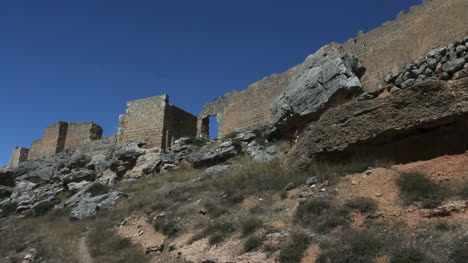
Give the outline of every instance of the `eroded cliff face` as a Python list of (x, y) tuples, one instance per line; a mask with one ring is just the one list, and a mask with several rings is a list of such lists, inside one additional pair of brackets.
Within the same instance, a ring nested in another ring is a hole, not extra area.
[(286, 160), (288, 166), (296, 168), (304, 168), (310, 165), (315, 161), (335, 161), (339, 162), (357, 158), (385, 159), (403, 163), (418, 160), (425, 160), (446, 154), (464, 153), (468, 148), (468, 138), (466, 134), (468, 127), (468, 70), (465, 69), (457, 74), (454, 80), (447, 81), (437, 80), (429, 80), (420, 82), (411, 87), (394, 94), (372, 100), (351, 102), (331, 109), (324, 113), (318, 121), (310, 123), (300, 135), (297, 142), (288, 154)]

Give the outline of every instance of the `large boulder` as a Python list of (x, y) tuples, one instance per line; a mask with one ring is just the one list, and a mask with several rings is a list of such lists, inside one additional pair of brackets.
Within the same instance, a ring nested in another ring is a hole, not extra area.
[(81, 200), (72, 210), (70, 214), (69, 219), (73, 221), (76, 220), (91, 216), (102, 210), (106, 210), (116, 205), (119, 201), (128, 197), (127, 195), (121, 192), (113, 192), (91, 197), (87, 197)]
[(315, 119), (328, 108), (338, 105), (363, 92), (360, 78), (365, 74), (365, 68), (358, 59), (358, 58), (344, 51), (342, 47), (335, 43), (320, 48), (317, 52), (309, 56), (301, 66), (296, 75), (290, 82), (285, 92), (273, 102), (270, 108), (273, 115), (272, 122), (278, 133), (283, 135), (290, 135), (296, 130), (300, 129), (307, 123)]
[(351, 102), (329, 110), (323, 114), (319, 120), (310, 124), (299, 136), (298, 141), (287, 154), (286, 163), (293, 168), (304, 168), (312, 164), (316, 161), (343, 161), (357, 158), (386, 159), (401, 163), (428, 159), (447, 154), (464, 153), (468, 148), (468, 138), (466, 134), (468, 127), (468, 73), (458, 80), (448, 82), (436, 80), (428, 80), (417, 83), (411, 87), (387, 97), (378, 98), (373, 100)]
[(185, 158), (185, 161), (189, 163), (191, 166), (196, 168), (212, 166), (222, 163), (233, 157), (239, 155), (242, 150), (242, 146), (229, 140), (222, 143), (219, 148), (213, 150), (207, 151), (203, 151), (199, 153), (195, 153), (190, 155)]

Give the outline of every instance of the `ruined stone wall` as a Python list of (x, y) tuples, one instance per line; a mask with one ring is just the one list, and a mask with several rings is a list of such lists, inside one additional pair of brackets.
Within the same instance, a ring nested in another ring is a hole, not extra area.
[(26, 161), (28, 157), (29, 149), (20, 147), (15, 147), (11, 156), (11, 159), (9, 165), (10, 168), (17, 167), (19, 163)]
[(60, 121), (45, 128), (42, 139), (33, 141), (29, 150), (28, 159), (35, 159), (47, 156), (51, 156), (68, 149), (78, 143), (100, 139), (103, 131), (101, 127), (95, 123), (91, 122), (75, 123), (71, 123)]
[(80, 142), (87, 141), (96, 140), (101, 138), (103, 130), (100, 126), (93, 122), (85, 122), (75, 123), (71, 122), (73, 123), (68, 123), (66, 138), (64, 149), (68, 149), (74, 145)]
[(118, 142), (121, 144), (139, 140), (144, 140), (148, 142), (150, 146), (165, 148), (164, 124), (165, 110), (168, 103), (168, 95), (162, 95), (127, 102), (127, 109), (125, 114), (119, 118), (119, 127)]
[[(395, 21), (387, 22), (381, 26), (367, 33), (361, 33), (356, 37), (343, 44), (346, 50), (358, 56), (366, 67), (367, 71), (362, 80), (365, 90), (374, 92), (387, 74), (402, 71), (403, 67), (434, 47), (442, 46), (451, 41), (462, 38), (468, 34), (468, 25), (460, 21), (466, 21), (466, 12), (468, 5), (467, 0), (427, 0), (422, 4), (412, 8), (408, 14), (400, 13)], [(227, 94), (205, 106), (199, 116), (197, 128), (199, 136), (208, 136), (208, 117), (216, 115), (218, 119), (219, 137), (223, 136), (234, 130), (240, 130), (268, 124), (271, 120), (271, 115), (269, 111), (269, 106), (286, 88), (290, 79), (294, 76), (295, 70), (300, 66), (296, 66), (281, 74), (275, 74), (251, 85), (248, 89), (239, 92), (235, 91)]]
[(355, 38), (350, 40), (343, 44), (344, 48), (348, 51), (358, 56), (366, 67), (367, 71), (362, 80), (365, 89), (369, 91), (374, 91), (387, 74), (401, 71), (405, 65), (418, 58), (431, 49), (462, 38), (468, 34), (468, 27), (466, 21), (468, 6), (468, 1), (464, 0), (426, 0), (423, 4), (411, 8), (409, 13), (400, 13), (396, 20), (384, 23), (383, 25), (367, 33), (361, 33)]
[(117, 145), (117, 135), (112, 136), (106, 137), (96, 140), (92, 140), (79, 142), (70, 147), (70, 148), (66, 150), (72, 153), (76, 153), (88, 155), (93, 156), (102, 155), (106, 156), (112, 153), (113, 148)]
[(173, 105), (168, 104), (166, 109), (165, 120), (166, 143), (166, 147), (170, 147), (176, 139), (183, 137), (195, 137), (197, 134), (197, 117)]
[(197, 128), (199, 136), (208, 136), (207, 118), (210, 116), (217, 116), (218, 121), (219, 137), (222, 137), (231, 132), (269, 124), (272, 117), (269, 107), (274, 100), (284, 92), (290, 80), (294, 75), (298, 67), (296, 66), (281, 74), (274, 74), (250, 85), (246, 90), (240, 92), (236, 91), (227, 94), (220, 98), (216, 99), (212, 102), (204, 107), (199, 117)]
[(49, 126), (45, 129), (42, 140), (40, 148), (40, 156), (49, 156), (54, 155), (59, 152), (63, 151), (64, 149), (66, 138), (68, 123), (66, 122), (60, 121)]
[(42, 141), (43, 140), (40, 139), (33, 141), (31, 144), (28, 155), (28, 159), (36, 159), (41, 157), (41, 153)]

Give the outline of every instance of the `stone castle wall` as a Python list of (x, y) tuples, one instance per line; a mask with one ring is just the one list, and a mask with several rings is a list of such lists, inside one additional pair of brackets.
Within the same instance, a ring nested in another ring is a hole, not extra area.
[(19, 163), (26, 161), (28, 157), (29, 149), (20, 147), (15, 147), (11, 156), (11, 159), (9, 165), (10, 168), (17, 167)]
[(118, 142), (122, 144), (134, 141), (143, 140), (147, 142), (152, 147), (157, 147), (163, 149), (169, 148), (174, 140), (181, 137), (190, 136), (196, 136), (196, 130), (197, 118), (193, 115), (173, 105), (169, 104), (169, 97), (166, 95), (163, 95), (127, 102), (127, 112), (119, 117), (119, 123)]
[(100, 126), (93, 122), (82, 122), (78, 123), (68, 123), (68, 125), (65, 143), (64, 150), (71, 148), (74, 145), (81, 142), (86, 141), (90, 141), (100, 139), (104, 130)]
[(163, 147), (163, 140), (162, 136), (164, 129), (164, 120), (166, 104), (168, 103), (168, 95), (163, 95), (131, 101), (127, 102), (127, 109), (125, 114), (120, 116), (119, 130), (118, 139), (121, 144), (139, 140), (145, 140), (151, 145), (157, 147)]
[[(449, 42), (459, 39), (468, 34), (468, 27), (462, 21), (466, 21), (467, 0), (427, 0), (422, 4), (412, 8), (408, 14), (401, 13), (395, 21), (387, 22), (381, 26), (367, 33), (361, 33), (355, 38), (350, 40), (343, 44), (344, 49), (358, 56), (363, 62), (367, 70), (362, 80), (365, 91), (374, 92), (387, 74), (401, 71), (405, 65), (421, 56), (426, 52), (435, 47), (444, 45)], [(199, 116), (197, 128), (200, 136), (208, 136), (208, 116), (217, 116), (218, 122), (219, 136), (221, 137), (232, 131), (246, 129), (267, 124), (271, 121), (270, 105), (286, 88), (299, 66), (296, 66), (281, 74), (275, 74), (251, 85), (245, 90), (239, 92), (235, 91), (229, 93), (205, 106)]]
[(100, 139), (103, 131), (101, 127), (95, 123), (91, 122), (71, 123), (60, 121), (45, 128), (42, 139), (33, 141), (29, 150), (28, 159), (36, 159), (42, 157), (51, 156), (68, 149), (80, 142), (85, 142)]
[(168, 104), (166, 109), (165, 120), (165, 130), (166, 148), (170, 148), (175, 140), (182, 137), (195, 137), (197, 134), (196, 126), (197, 128), (197, 117), (173, 105)]
[(250, 85), (246, 90), (240, 92), (236, 91), (231, 92), (205, 106), (200, 114), (197, 127), (199, 136), (209, 136), (208, 129), (208, 117), (212, 116), (216, 116), (218, 121), (219, 137), (223, 137), (230, 132), (270, 124), (272, 116), (269, 107), (274, 100), (284, 92), (290, 80), (294, 75), (298, 67), (296, 66), (281, 74), (274, 74)]
[(55, 154), (64, 150), (68, 124), (67, 122), (60, 121), (49, 126), (45, 129), (41, 143), (40, 149), (39, 151), (41, 156), (51, 156)]
[(468, 27), (466, 23), (466, 11), (468, 8), (468, 2), (465, 0), (426, 0), (420, 5), (412, 7), (409, 13), (400, 13), (394, 21), (385, 22), (383, 25), (368, 32), (359, 34), (356, 38), (349, 40), (342, 46), (348, 51), (359, 57), (368, 70), (362, 80), (365, 89), (372, 92), (381, 84), (384, 77), (388, 74), (403, 70), (406, 65), (412, 61), (423, 55), (428, 51), (436, 47), (443, 46), (458, 39), (461, 39), (468, 34)]

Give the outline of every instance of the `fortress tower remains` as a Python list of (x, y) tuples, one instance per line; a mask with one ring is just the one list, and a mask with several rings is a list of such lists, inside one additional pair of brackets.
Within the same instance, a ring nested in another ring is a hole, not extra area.
[(197, 117), (173, 105), (169, 104), (169, 95), (161, 95), (127, 102), (127, 112), (119, 117), (118, 143), (122, 144), (134, 141), (143, 140), (153, 147), (157, 147), (164, 150), (170, 148), (174, 140), (183, 137), (192, 137), (196, 136), (197, 130)]

